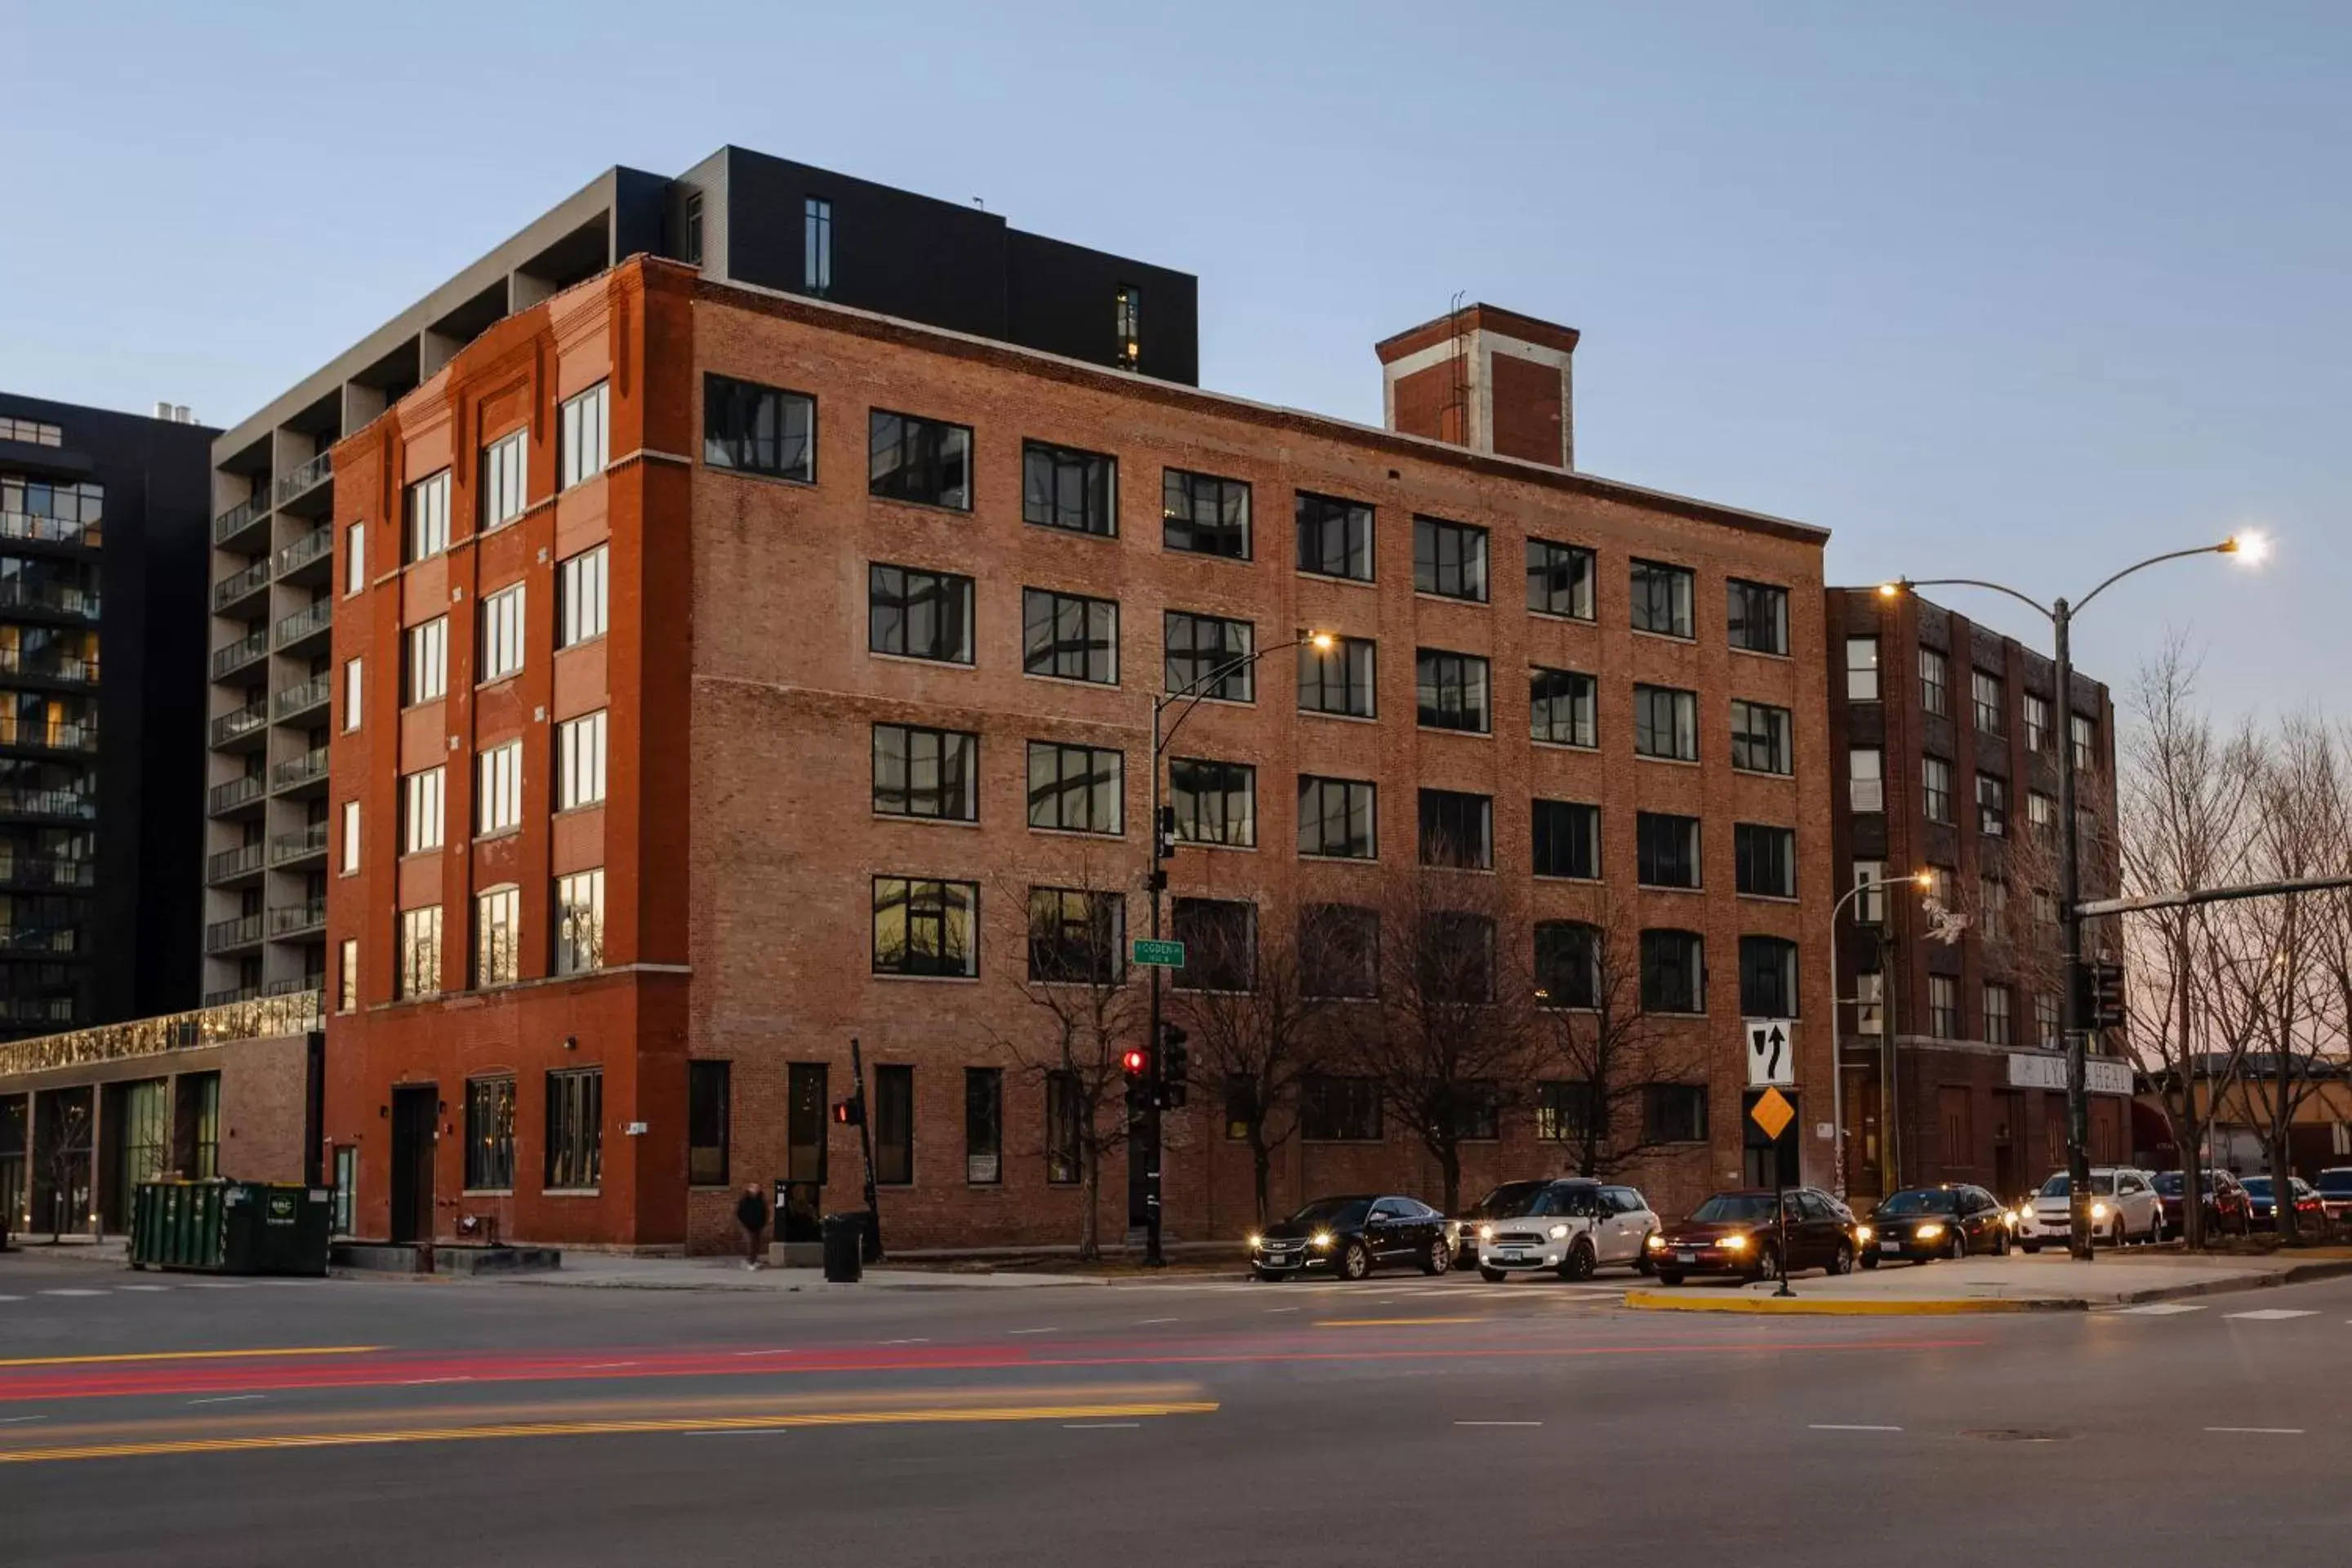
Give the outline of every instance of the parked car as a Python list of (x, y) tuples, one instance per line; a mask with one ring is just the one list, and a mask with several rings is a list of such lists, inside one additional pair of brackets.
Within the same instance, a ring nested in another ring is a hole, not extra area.
[(1430, 1275), (1443, 1275), (1452, 1265), (1454, 1250), (1448, 1220), (1435, 1210), (1408, 1195), (1341, 1195), (1316, 1200), (1248, 1241), (1252, 1269), (1260, 1279), (1276, 1280), (1315, 1274), (1353, 1280), (1364, 1278), (1377, 1267), (1412, 1263)]
[(1672, 1287), (1691, 1275), (1737, 1275), (1759, 1280), (1778, 1271), (1784, 1205), (1789, 1271), (1819, 1267), (1836, 1276), (1850, 1272), (1858, 1255), (1857, 1229), (1849, 1212), (1828, 1194), (1811, 1188), (1793, 1188), (1778, 1194), (1769, 1190), (1733, 1190), (1712, 1195), (1679, 1223), (1666, 1226), (1646, 1243), (1659, 1281)]
[[(2094, 1238), (2102, 1244), (2119, 1247), (2135, 1240), (2151, 1242), (2161, 1240), (2168, 1218), (2154, 1182), (2147, 1173), (2128, 1167), (2096, 1167), (2091, 1173), (2091, 1218)], [(2033, 1201), (2031, 1228), (2018, 1238), (2022, 1249), (2032, 1254), (2044, 1245), (2063, 1246), (2070, 1240), (2072, 1219), (2069, 1173), (2061, 1170), (2047, 1179)]]
[(1477, 1261), (1482, 1279), (1499, 1283), (1512, 1272), (1550, 1270), (1570, 1280), (1588, 1279), (1598, 1267), (1644, 1267), (1647, 1240), (1658, 1229), (1658, 1219), (1637, 1189), (1588, 1178), (1565, 1178), (1545, 1184), (1513, 1216), (1480, 1223), (1476, 1234)]
[[(2248, 1235), (2252, 1228), (2251, 1199), (2241, 1181), (2228, 1171), (2210, 1170), (2203, 1173), (2202, 1208), (2210, 1234)], [(2166, 1228), (2175, 1234), (2184, 1233), (2187, 1180), (2180, 1171), (2159, 1173), (2153, 1180), (2162, 1203)]]
[(2315, 1185), (2323, 1204), (2326, 1217), (2333, 1221), (2352, 1220), (2352, 1166), (2324, 1169), (2318, 1173)]
[[(2241, 1178), (2249, 1198), (2251, 1225), (2254, 1229), (2273, 1230), (2279, 1228), (2272, 1178), (2263, 1174)], [(2326, 1205), (2318, 1192), (2301, 1177), (2289, 1177), (2291, 1198), (2299, 1226), (2322, 1226), (2326, 1221)]]
[(1990, 1192), (1974, 1185), (1948, 1184), (1937, 1186), (1906, 1189), (1888, 1195), (1872, 1213), (1863, 1241), (1862, 1259), (1867, 1267), (1882, 1261), (1925, 1262), (1933, 1258), (1964, 1258), (1974, 1252), (2005, 1256), (2010, 1245), (2010, 1215)]
[(1503, 1183), (1453, 1221), (1455, 1230), (1455, 1252), (1453, 1261), (1455, 1268), (1475, 1267), (1479, 1244), (1483, 1235), (1493, 1228), (1495, 1221), (1517, 1217), (1552, 1184), (1549, 1177)]

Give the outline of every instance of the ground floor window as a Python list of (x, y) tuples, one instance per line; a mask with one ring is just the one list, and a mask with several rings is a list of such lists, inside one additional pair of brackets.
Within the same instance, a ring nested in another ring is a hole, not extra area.
[(339, 1236), (353, 1235), (355, 1208), (358, 1149), (346, 1145), (334, 1148), (332, 1159), (332, 1233)]
[(827, 1105), (828, 1065), (824, 1063), (799, 1062), (788, 1066), (786, 1121), (787, 1142), (786, 1178), (791, 1183), (822, 1185), (827, 1178)]
[(1073, 1184), (1080, 1181), (1083, 1105), (1080, 1084), (1076, 1073), (1058, 1069), (1045, 1076), (1045, 1154), (1047, 1180), (1052, 1184)]
[(504, 1191), (513, 1187), (515, 1142), (515, 1080), (510, 1075), (468, 1079), (467, 1086), (464, 1186), (468, 1190)]
[(965, 1073), (966, 1182), (975, 1184), (995, 1184), (1002, 1181), (1003, 1106), (1003, 1070), (991, 1068), (970, 1068)]
[(544, 1186), (550, 1191), (596, 1189), (601, 1181), (602, 1068), (586, 1068), (550, 1072), (547, 1076), (547, 1101)]
[(881, 1184), (910, 1184), (914, 1180), (914, 1117), (913, 1067), (887, 1065), (876, 1067), (873, 1119), (875, 1180)]
[(688, 1145), (689, 1184), (704, 1185), (725, 1185), (730, 1179), (730, 1063), (724, 1061), (697, 1060), (688, 1063)]

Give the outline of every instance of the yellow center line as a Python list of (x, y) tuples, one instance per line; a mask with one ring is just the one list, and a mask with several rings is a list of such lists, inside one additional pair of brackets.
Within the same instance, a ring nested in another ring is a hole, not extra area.
[(1470, 1324), (1487, 1321), (1485, 1317), (1466, 1316), (1439, 1316), (1435, 1317), (1384, 1317), (1319, 1320), (1314, 1321), (1312, 1326), (1319, 1328), (1332, 1328)]
[(302, 1434), (0, 1450), (0, 1464), (527, 1437), (656, 1434), (718, 1430), (749, 1431), (835, 1426), (1123, 1419), (1214, 1413), (1220, 1407), (1213, 1401), (822, 1412), (735, 1417), (704, 1415), (681, 1418), (536, 1423)]
[(267, 1358), (360, 1354), (388, 1349), (383, 1345), (355, 1345), (352, 1346), (299, 1347), (122, 1353), (31, 1358), (0, 1359), (0, 1368), (229, 1359)]

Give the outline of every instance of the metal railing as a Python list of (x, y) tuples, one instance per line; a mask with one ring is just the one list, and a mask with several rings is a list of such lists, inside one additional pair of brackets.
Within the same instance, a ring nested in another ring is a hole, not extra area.
[(0, 786), (0, 816), (25, 816), (94, 819), (97, 814), (95, 796), (67, 789), (29, 789), (15, 786)]
[(216, 543), (227, 541), (267, 514), (270, 506), (270, 489), (266, 484), (256, 489), (247, 500), (229, 508), (215, 518), (214, 539)]
[(267, 629), (257, 629), (247, 636), (215, 650), (213, 654), (213, 674), (217, 679), (267, 655), (269, 650), (269, 638)]
[(266, 703), (256, 701), (211, 720), (211, 738), (213, 746), (220, 747), (266, 728), (268, 721), (268, 710)]
[(322, 674), (280, 690), (273, 700), (273, 707), (277, 719), (283, 720), (330, 701), (333, 683), (330, 676)]
[(212, 922), (206, 926), (205, 944), (208, 951), (215, 953), (236, 947), (258, 942), (261, 939), (264, 917), (258, 912), (226, 921)]
[(99, 661), (94, 655), (67, 654), (47, 647), (28, 652), (20, 647), (0, 647), (0, 673), (82, 684), (96, 684), (99, 679)]
[(258, 799), (267, 792), (267, 781), (259, 773), (251, 773), (212, 786), (208, 797), (208, 806), (211, 813), (216, 815)]
[(99, 749), (98, 726), (94, 714), (77, 721), (7, 722), (14, 715), (0, 711), (0, 746), (30, 747), (61, 751), (95, 752)]
[(275, 836), (269, 840), (269, 858), (272, 866), (279, 866), (324, 852), (328, 845), (329, 824), (323, 821), (310, 824), (297, 831)]
[(214, 586), (213, 602), (215, 611), (220, 610), (267, 585), (271, 576), (271, 563), (265, 557), (243, 570), (219, 580)]
[(96, 521), (88, 522), (20, 511), (0, 510), (0, 537), (31, 542), (97, 547), (102, 545), (102, 524)]
[(269, 983), (265, 988), (265, 994), (272, 997), (308, 992), (323, 993), (325, 978), (323, 973), (308, 973), (299, 978), (282, 978)]
[(320, 746), (275, 764), (271, 771), (271, 788), (284, 788), (295, 786), (326, 776), (329, 765), (328, 747)]
[(0, 609), (37, 610), (96, 619), (100, 616), (101, 596), (98, 590), (52, 584), (35, 587), (19, 577), (0, 578)]
[(268, 910), (268, 933), (273, 938), (301, 934), (323, 927), (326, 916), (326, 901), (322, 897), (297, 905), (274, 907)]
[(40, 924), (0, 924), (0, 950), (12, 952), (69, 954), (78, 951), (79, 928), (74, 925)]
[(320, 1027), (322, 993), (313, 990), (286, 995), (230, 1001), (194, 1010), (0, 1044), (0, 1076), (71, 1067), (212, 1046), (231, 1040), (268, 1038), (308, 1033)]
[(275, 626), (275, 645), (281, 648), (328, 628), (331, 623), (332, 603), (331, 599), (321, 599), (299, 611), (279, 620)]
[(305, 492), (331, 477), (332, 470), (331, 449), (320, 453), (278, 478), (274, 489), (277, 501), (281, 504)]
[(70, 889), (89, 889), (94, 883), (94, 867), (90, 861), (58, 857), (26, 856), (0, 853), (0, 883), (30, 888)]
[(211, 854), (207, 860), (207, 880), (219, 882), (258, 870), (263, 864), (264, 846), (257, 841)]
[(256, 999), (262, 994), (258, 987), (238, 986), (205, 993), (204, 1005), (208, 1008)]
[(333, 530), (323, 526), (312, 530), (285, 547), (277, 557), (275, 571), (280, 574), (289, 573), (327, 555), (331, 552)]

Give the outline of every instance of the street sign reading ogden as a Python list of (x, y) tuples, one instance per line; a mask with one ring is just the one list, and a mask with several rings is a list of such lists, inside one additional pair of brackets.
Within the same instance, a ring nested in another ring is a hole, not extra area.
[(1132, 962), (1140, 966), (1181, 968), (1185, 966), (1185, 948), (1182, 942), (1171, 940), (1135, 939), (1132, 943)]

